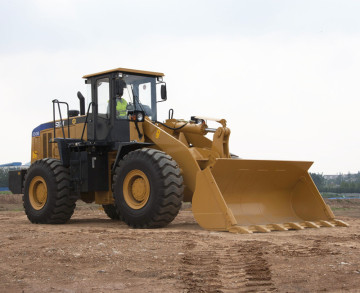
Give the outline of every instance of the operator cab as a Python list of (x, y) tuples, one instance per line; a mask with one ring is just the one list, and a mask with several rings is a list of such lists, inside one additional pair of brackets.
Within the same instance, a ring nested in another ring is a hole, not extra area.
[(83, 76), (86, 84), (90, 85), (91, 89), (91, 102), (89, 105), (90, 114), (88, 124), (88, 139), (96, 141), (102, 140), (109, 141), (130, 141), (129, 128), (129, 123), (135, 123), (142, 122), (145, 116), (149, 117), (152, 121), (157, 121), (157, 92), (160, 88), (160, 97), (163, 101), (166, 100), (166, 86), (162, 79), (163, 73), (136, 70), (121, 68), (111, 70)]

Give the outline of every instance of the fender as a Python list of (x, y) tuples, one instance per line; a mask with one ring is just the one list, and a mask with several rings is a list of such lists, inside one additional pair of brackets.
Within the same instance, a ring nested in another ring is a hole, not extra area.
[(112, 173), (116, 172), (115, 171), (115, 169), (120, 160), (128, 153), (137, 149), (138, 149), (149, 146), (154, 145), (154, 143), (148, 143), (134, 142), (130, 142), (128, 143), (119, 143), (118, 145), (118, 149), (115, 161), (112, 168)]

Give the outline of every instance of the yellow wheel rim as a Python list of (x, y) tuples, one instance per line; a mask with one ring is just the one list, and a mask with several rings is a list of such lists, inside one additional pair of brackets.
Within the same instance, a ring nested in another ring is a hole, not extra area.
[(40, 176), (36, 176), (31, 180), (29, 188), (29, 199), (31, 204), (34, 209), (38, 210), (42, 209), (45, 205), (47, 200), (48, 194), (47, 189), (47, 185), (44, 179)]
[(129, 172), (126, 176), (124, 180), (123, 187), (123, 192), (124, 198), (129, 207), (133, 209), (140, 209), (144, 207), (148, 201), (150, 194), (150, 186), (149, 181), (146, 175), (141, 171), (136, 169)]

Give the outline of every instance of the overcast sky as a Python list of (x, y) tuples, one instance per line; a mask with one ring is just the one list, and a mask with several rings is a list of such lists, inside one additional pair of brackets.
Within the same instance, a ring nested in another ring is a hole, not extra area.
[(39, 124), (52, 120), (52, 100), (56, 98), (69, 102), (72, 108), (78, 108), (77, 91), (86, 92), (82, 75), (119, 67), (164, 72), (168, 91), (168, 102), (159, 104), (158, 117), (162, 120), (166, 119), (169, 107), (175, 109), (175, 118), (189, 119), (193, 115), (213, 116), (226, 119), (231, 130), (230, 144), (231, 152), (248, 159), (308, 160), (315, 162), (309, 171), (330, 174), (360, 171), (360, 117), (359, 113), (360, 43), (360, 1), (253, 1), (210, 1), (160, 1), (124, 1), (46, 0), (10, 1), (0, 0), (0, 100), (0, 120), (2, 136), (0, 164), (15, 161), (30, 162), (31, 132)]

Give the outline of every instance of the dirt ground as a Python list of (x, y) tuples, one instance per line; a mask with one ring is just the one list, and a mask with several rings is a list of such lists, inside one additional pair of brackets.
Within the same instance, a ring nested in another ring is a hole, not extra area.
[(246, 235), (204, 231), (197, 225), (190, 211), (182, 210), (174, 222), (166, 228), (154, 230), (132, 230), (123, 223), (110, 220), (96, 205), (79, 204), (70, 222), (64, 225), (36, 225), (30, 223), (22, 210), (19, 196), (0, 196), (0, 264), (0, 292), (265, 292), (273, 291), (282, 292), (360, 292), (360, 200), (328, 200), (338, 218), (349, 223), (350, 227), (307, 229), (300, 231), (277, 232)]

